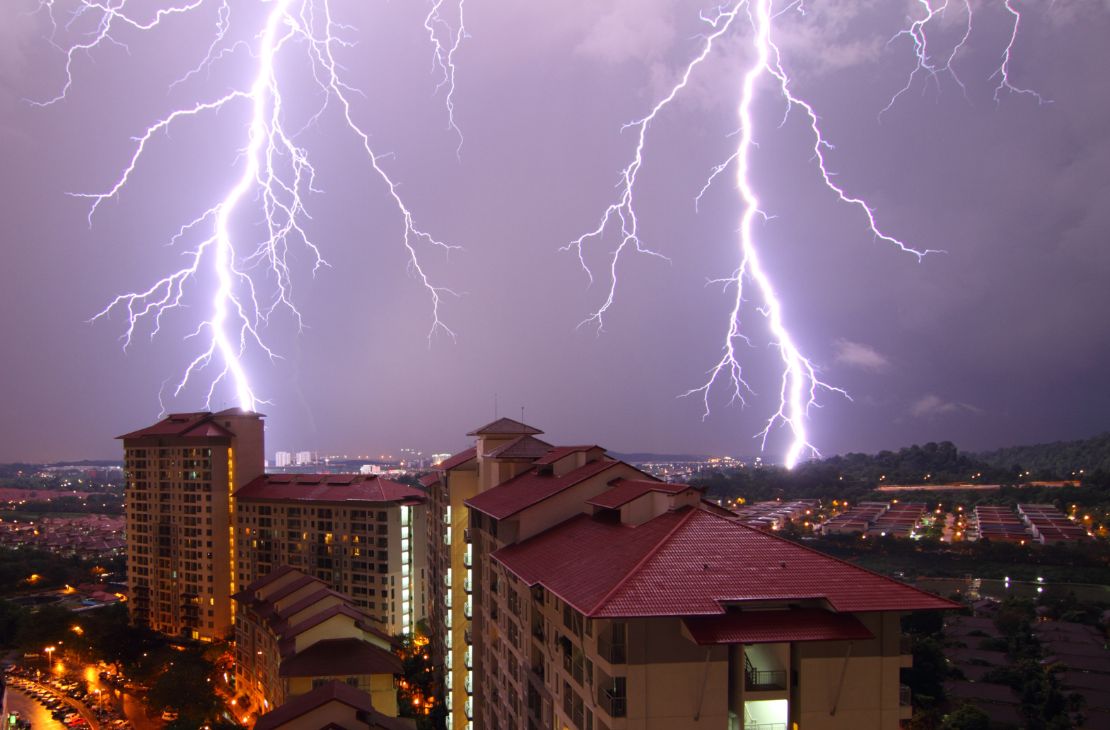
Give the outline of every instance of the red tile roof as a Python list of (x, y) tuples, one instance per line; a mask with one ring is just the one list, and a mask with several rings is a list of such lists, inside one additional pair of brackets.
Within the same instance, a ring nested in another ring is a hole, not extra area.
[(722, 614), (727, 604), (757, 601), (824, 599), (835, 612), (955, 608), (957, 604), (702, 509), (685, 508), (658, 516), (636, 527), (607, 523), (581, 514), (532, 538), (497, 551), (492, 556), (529, 585), (542, 584), (585, 615), (597, 617), (684, 616)]
[[(301, 573), (299, 577), (283, 585), (267, 596), (264, 600), (265, 603), (273, 604), (292, 594), (300, 589), (313, 584), (317, 584), (321, 587), (326, 587), (326, 583), (315, 577)], [(255, 595), (250, 595), (247, 600), (255, 600)]]
[(241, 594), (245, 596), (249, 594), (252, 599), (256, 591), (266, 586), (287, 574), (295, 572), (299, 574), (301, 572), (287, 565), (282, 565), (269, 573), (257, 579), (242, 589)]
[(504, 519), (567, 489), (587, 479), (624, 463), (616, 460), (605, 458), (587, 464), (560, 476), (545, 474), (538, 474), (535, 470), (531, 470), (465, 501), (468, 506), (498, 519)]
[(378, 674), (401, 675), (404, 671), (401, 659), (395, 654), (356, 638), (322, 639), (301, 652), (282, 661), (279, 668), (279, 677), (340, 676)]
[(523, 435), (484, 454), (485, 458), (516, 459), (535, 459), (544, 455), (551, 449), (551, 445), (530, 435)]
[(398, 502), (423, 501), (427, 496), (422, 490), (376, 476), (353, 474), (344, 475), (318, 474), (305, 475), (267, 474), (254, 479), (235, 493), (236, 500), (259, 501), (364, 502)]
[(321, 586), (319, 589), (292, 604), (282, 609), (274, 611), (275, 615), (283, 621), (303, 610), (310, 607), (324, 599), (330, 596), (341, 599), (345, 603), (349, 603), (351, 599), (341, 593), (329, 588)]
[(730, 611), (722, 615), (684, 618), (685, 625), (696, 642), (701, 645), (742, 643), (747, 644), (805, 641), (864, 640), (873, 638), (872, 633), (851, 614), (838, 614), (815, 608), (801, 608), (792, 610), (740, 611)]
[(569, 455), (580, 452), (595, 449), (605, 450), (597, 445), (573, 445), (571, 446), (561, 446), (552, 448), (542, 457), (536, 460), (536, 465), (542, 465), (551, 464)]
[(374, 712), (370, 697), (364, 692), (339, 681), (331, 681), (303, 695), (294, 698), (274, 710), (259, 717), (254, 730), (277, 730), (287, 724), (333, 701), (348, 705), (357, 711)]
[(471, 447), (450, 457), (435, 467), (438, 471), (447, 471), (462, 465), (474, 459), (477, 453), (476, 447)]
[(468, 436), (499, 435), (519, 435), (528, 434), (535, 435), (542, 434), (543, 431), (509, 418), (501, 418), (494, 421), (467, 433)]
[(118, 439), (135, 439), (149, 437), (167, 436), (174, 437), (231, 437), (232, 433), (217, 424), (210, 422), (216, 416), (208, 412), (170, 414), (162, 420), (148, 427), (116, 437)]
[(587, 500), (587, 504), (605, 508), (617, 508), (635, 499), (651, 492), (659, 492), (667, 494), (676, 494), (695, 488), (687, 484), (672, 484), (660, 481), (621, 479), (614, 480), (611, 489), (591, 499)]

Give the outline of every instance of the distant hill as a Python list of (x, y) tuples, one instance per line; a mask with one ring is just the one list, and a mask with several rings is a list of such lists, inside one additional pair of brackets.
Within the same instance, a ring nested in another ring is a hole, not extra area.
[(700, 462), (707, 461), (710, 457), (706, 455), (680, 454), (660, 454), (644, 452), (630, 453), (620, 453), (610, 452), (610, 455), (620, 460), (630, 463), (665, 463), (688, 462)]
[(1022, 446), (1008, 447), (980, 453), (974, 455), (977, 459), (994, 467), (1007, 470), (1019, 466), (1024, 470), (1065, 479), (1081, 469), (1087, 474), (1100, 470), (1110, 472), (1110, 433), (1105, 433), (1088, 439)]

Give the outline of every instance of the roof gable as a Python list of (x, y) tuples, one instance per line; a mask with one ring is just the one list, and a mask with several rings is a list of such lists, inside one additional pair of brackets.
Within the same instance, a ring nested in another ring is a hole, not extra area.
[(542, 434), (543, 431), (527, 425), (519, 421), (508, 418), (500, 418), (465, 434), (469, 436), (479, 436), (494, 435), (498, 436), (511, 435), (535, 435)]
[(668, 483), (655, 480), (634, 480), (621, 478), (613, 481), (611, 489), (587, 500), (587, 504), (599, 507), (615, 509), (644, 495), (654, 492), (673, 495), (698, 488), (685, 484)]
[(509, 459), (536, 459), (544, 455), (551, 449), (551, 445), (531, 435), (523, 435), (484, 454), (484, 458)]
[(622, 462), (605, 458), (590, 463), (559, 476), (539, 473), (534, 469), (525, 472), (499, 485), (468, 499), (465, 503), (470, 507), (498, 519), (504, 519), (553, 496), (573, 486), (619, 465), (627, 466)]
[(459, 467), (476, 458), (477, 450), (475, 447), (471, 447), (448, 458), (435, 467), (438, 471), (447, 471)]
[(260, 716), (255, 726), (256, 730), (276, 730), (297, 719), (332, 702), (338, 702), (346, 705), (357, 711), (374, 712), (370, 697), (364, 692), (339, 681), (331, 681), (303, 695), (296, 697), (270, 712)]

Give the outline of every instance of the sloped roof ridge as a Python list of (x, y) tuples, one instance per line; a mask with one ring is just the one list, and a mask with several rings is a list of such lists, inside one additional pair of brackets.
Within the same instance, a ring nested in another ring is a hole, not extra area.
[(530, 434), (523, 434), (514, 439), (483, 454), (484, 457), (498, 457), (525, 443), (534, 442), (546, 448), (547, 451), (551, 451), (552, 445)]
[[(507, 417), (502, 417), (495, 420), (469, 432), (465, 435), (472, 436), (480, 435), (487, 433), (494, 435), (537, 434), (542, 434), (544, 431)], [(515, 430), (502, 430), (506, 428)]]
[[(954, 608), (962, 608), (963, 605), (949, 600), (921, 589), (851, 562), (792, 541), (751, 525), (746, 524), (712, 512), (708, 510), (699, 510), (712, 517), (726, 521), (758, 534), (786, 544), (795, 549), (801, 550), (827, 560), (836, 562), (884, 581), (915, 592), (936, 600), (950, 604)], [(834, 610), (840, 612), (834, 605)]]
[(684, 515), (674, 526), (663, 535), (653, 548), (649, 549), (645, 553), (605, 595), (601, 597), (593, 607), (589, 609), (588, 615), (592, 615), (609, 601), (628, 581), (640, 571), (649, 560), (655, 556), (692, 517), (698, 510), (694, 508), (684, 507), (689, 510), (688, 514)]

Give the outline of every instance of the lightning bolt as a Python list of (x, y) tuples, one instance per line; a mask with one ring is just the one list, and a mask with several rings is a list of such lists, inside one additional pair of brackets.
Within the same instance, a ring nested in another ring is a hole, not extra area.
[[(793, 113), (802, 115), (811, 134), (814, 165), (823, 185), (841, 202), (859, 211), (868, 233), (920, 261), (933, 250), (915, 248), (880, 229), (874, 209), (863, 199), (853, 195), (836, 183), (825, 154), (834, 148), (824, 135), (814, 108), (795, 93), (772, 34), (775, 18), (792, 9), (803, 12), (802, 2), (789, 2), (776, 13), (770, 0), (741, 0), (702, 17), (709, 27), (700, 44), (700, 48), (669, 92), (643, 117), (623, 127), (636, 130), (637, 137), (631, 162), (620, 172), (617, 200), (606, 208), (597, 226), (562, 248), (575, 253), (591, 284), (595, 278), (585, 258), (585, 247), (614, 229), (620, 238), (609, 259), (608, 289), (602, 304), (579, 325), (592, 324), (601, 330), (605, 315), (614, 302), (620, 257), (630, 249), (660, 257), (640, 240), (634, 193), (649, 127), (688, 84), (692, 73), (710, 54), (716, 42), (742, 17), (751, 29), (752, 62), (741, 73), (737, 148), (725, 161), (713, 168), (695, 203), (722, 172), (736, 164), (736, 184), (743, 210), (738, 231), (739, 264), (731, 276), (713, 281), (734, 292), (720, 358), (710, 369), (704, 383), (679, 397), (700, 396), (704, 406), (703, 419), (710, 414), (710, 394), (719, 383), (727, 384), (731, 402), (745, 403), (745, 395), (754, 393), (745, 379), (739, 344), (751, 342), (742, 325), (748, 289), (757, 301), (756, 311), (762, 316), (782, 362), (778, 406), (757, 435), (764, 449), (772, 430), (785, 427), (790, 439), (782, 461), (790, 469), (806, 456), (819, 454), (807, 435), (807, 418), (822, 391), (848, 396), (844, 390), (821, 380), (817, 366), (803, 354), (789, 327), (786, 308), (761, 260), (757, 222), (767, 217), (762, 213), (750, 159), (757, 135), (752, 110), (762, 86), (770, 85), (785, 108), (783, 122)], [(907, 90), (920, 72), (934, 78), (945, 71), (962, 85), (951, 64), (972, 31), (969, 4), (965, 34), (943, 63), (931, 61), (924, 26), (945, 8), (922, 0), (927, 16), (902, 33), (912, 39), (918, 65), (907, 84)]]
[[(464, 38), (468, 37), (465, 29), (464, 0), (458, 0), (454, 6), (456, 21), (454, 27), (446, 17), (444, 7), (446, 0), (434, 0), (424, 21), (424, 27), (427, 32), (433, 48), (432, 71), (440, 76), (435, 89), (436, 93), (446, 88), (444, 101), (448, 118), (448, 128), (456, 134), (458, 141), (456, 156), (460, 156), (464, 140), (463, 134), (455, 119), (454, 95), (456, 88), (456, 71), (455, 56)], [(448, 40), (441, 39), (444, 34)]]
[[(88, 39), (65, 48), (64, 84), (56, 97), (34, 103), (46, 107), (64, 100), (74, 84), (75, 59), (107, 44), (123, 45), (112, 33), (117, 27), (148, 32), (175, 16), (197, 11), (204, 4), (217, 5), (216, 33), (202, 61), (173, 85), (181, 84), (243, 48), (250, 52), (254, 66), (249, 86), (170, 112), (137, 135), (131, 157), (115, 181), (102, 192), (71, 194), (91, 201), (88, 216), (90, 226), (102, 204), (123, 194), (153, 145), (181, 122), (243, 107), (248, 118), (237, 178), (221, 198), (176, 231), (169, 244), (200, 239), (185, 255), (186, 264), (142, 290), (120, 294), (92, 318), (92, 322), (122, 311), (127, 320), (122, 339), (126, 350), (144, 322), (149, 322), (151, 339), (159, 333), (164, 314), (189, 305), (204, 276), (215, 281), (208, 304), (210, 313), (186, 338), (203, 342), (198, 353), (186, 366), (173, 391), (175, 397), (205, 368), (214, 368), (205, 399), (208, 407), (220, 383), (230, 379), (239, 407), (253, 411), (261, 401), (251, 384), (242, 359), (252, 346), (272, 360), (279, 357), (262, 338), (262, 328), (279, 309), (288, 312), (300, 328), (304, 319), (294, 302), (289, 253), (296, 246), (308, 252), (314, 273), (327, 262), (307, 231), (306, 196), (318, 191), (313, 185), (316, 172), (305, 149), (296, 143), (297, 133), (287, 132), (277, 58), (297, 45), (324, 100), (305, 126), (314, 125), (329, 108), (335, 108), (395, 207), (402, 224), (401, 242), (407, 252), (409, 270), (426, 290), (432, 303), (429, 340), (438, 332), (455, 335), (439, 316), (443, 297), (455, 292), (433, 283), (422, 264), (418, 246), (447, 251), (454, 248), (419, 227), (396, 182), (381, 165), (385, 157), (373, 150), (368, 133), (354, 119), (349, 96), (357, 91), (341, 78), (334, 48), (349, 45), (340, 35), (350, 27), (335, 22), (329, 0), (271, 0), (253, 49), (241, 41), (227, 43), (232, 13), (230, 1), (195, 0), (160, 10), (149, 21), (141, 21), (127, 11), (127, 0), (79, 0), (66, 29), (90, 15), (96, 20)], [(234, 228), (252, 209), (261, 211), (265, 234), (257, 244), (244, 244)], [(45, 0), (40, 4), (56, 33), (55, 0)], [(262, 295), (264, 283), (271, 282), (272, 294)]]
[(1004, 90), (1019, 95), (1027, 95), (1036, 99), (1039, 104), (1050, 102), (1032, 89), (1015, 86), (1010, 80), (1010, 67), (1013, 49), (1016, 43), (1022, 18), (1021, 12), (1014, 7), (1013, 0), (1004, 0), (1003, 5), (1008, 14), (1012, 17), (1011, 33), (1006, 46), (1003, 52), (1000, 64), (993, 77), (998, 79), (998, 84), (995, 89), (994, 96), (996, 103), (1000, 101), (1000, 95)]
[[(972, 35), (974, 15), (970, 0), (962, 0), (959, 4), (964, 19), (962, 34), (946, 53), (935, 54), (931, 47), (929, 26), (937, 24), (949, 10), (951, 0), (935, 3), (931, 0), (916, 0), (923, 13), (922, 17), (909, 20), (909, 25), (898, 32), (888, 41), (888, 46), (904, 38), (910, 40), (915, 64), (908, 75), (904, 86), (896, 92), (879, 114), (880, 118), (893, 107), (902, 96), (913, 88), (919, 78), (926, 84), (933, 83), (939, 92), (941, 85), (941, 77), (946, 74), (957, 84), (967, 99), (968, 89), (953, 65), (957, 57), (967, 46)], [(1033, 97), (1039, 104), (1051, 103), (1035, 90), (1015, 85), (1011, 80), (1010, 67), (1022, 20), (1022, 14), (1014, 4), (1014, 0), (1003, 0), (1001, 6), (1010, 19), (1010, 32), (998, 66), (990, 78), (998, 80), (993, 93), (994, 102), (1000, 103), (1003, 92)]]

